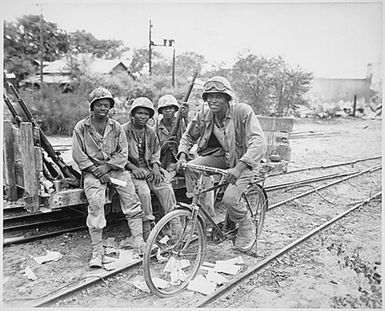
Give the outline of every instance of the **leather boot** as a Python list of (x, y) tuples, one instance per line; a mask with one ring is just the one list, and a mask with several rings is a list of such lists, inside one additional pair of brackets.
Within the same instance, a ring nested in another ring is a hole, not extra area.
[(151, 225), (151, 221), (146, 221), (148, 220), (144, 221), (143, 222), (143, 238), (146, 243), (147, 241), (147, 240), (150, 234), (152, 229)]
[(128, 221), (128, 225), (130, 229), (132, 238), (134, 243), (134, 247), (137, 249), (140, 256), (143, 256), (145, 248), (145, 243), (143, 239), (143, 229), (142, 218), (128, 218), (127, 221)]
[(247, 251), (251, 249), (255, 241), (256, 236), (255, 235), (255, 229), (251, 218), (248, 212), (245, 217), (239, 223), (238, 231), (237, 234), (234, 245), (237, 249), (244, 251)]
[(91, 237), (92, 251), (92, 257), (90, 261), (89, 262), (89, 267), (92, 268), (102, 268), (102, 264), (103, 260), (104, 252), (102, 241), (102, 229), (89, 229), (90, 237)]

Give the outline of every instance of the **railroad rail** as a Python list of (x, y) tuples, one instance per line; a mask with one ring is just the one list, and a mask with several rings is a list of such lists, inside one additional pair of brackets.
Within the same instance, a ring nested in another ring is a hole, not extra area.
[[(232, 280), (228, 284), (221, 287), (214, 293), (204, 298), (197, 303), (194, 307), (204, 307), (218, 299), (237, 285), (255, 273), (260, 271), (275, 259), (283, 255), (324, 229), (341, 219), (348, 214), (374, 199), (382, 195), (381, 191), (368, 199), (357, 204), (330, 220), (319, 226), (273, 254), (267, 257), (255, 265), (251, 266), (243, 273)], [(137, 260), (128, 264), (124, 265), (113, 271), (103, 271), (87, 280), (83, 280), (75, 285), (65, 289), (60, 289), (54, 293), (32, 304), (35, 307), (49, 306), (51, 304), (61, 299), (75, 294), (80, 290), (98, 283), (107, 279), (121, 272), (126, 272), (139, 266), (142, 260)], [(331, 183), (319, 190), (335, 185), (350, 178), (356, 177), (361, 175), (379, 170), (382, 167), (376, 166), (358, 173), (354, 174), (336, 182)], [(273, 205), (273, 208), (288, 202), (288, 200), (284, 200)], [(307, 191), (300, 196), (302, 197), (308, 195), (315, 191)], [(299, 196), (294, 196), (290, 199), (293, 200)]]

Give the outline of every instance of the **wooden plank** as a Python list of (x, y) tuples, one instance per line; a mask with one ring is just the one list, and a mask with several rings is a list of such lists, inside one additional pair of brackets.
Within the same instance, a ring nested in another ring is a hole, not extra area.
[(15, 166), (15, 157), (14, 148), (13, 133), (15, 128), (9, 120), (5, 120), (3, 123), (3, 131), (4, 129), (3, 136), (4, 134), (3, 143), (3, 148), (4, 156), (3, 160), (5, 187), (5, 192), (8, 197), (10, 201), (17, 201), (18, 197), (17, 196), (16, 177)]
[(32, 124), (28, 122), (22, 122), (20, 125), (21, 150), (21, 155), (23, 166), (24, 192), (25, 200), (27, 204), (27, 209), (32, 212), (38, 211), (39, 207), (39, 194), (38, 196), (39, 186), (38, 173), (36, 168), (35, 155), (35, 151), (33, 133)]
[(60, 209), (64, 207), (77, 205), (82, 204), (86, 204), (87, 200), (85, 194), (84, 195), (84, 190), (79, 188), (79, 189), (62, 190), (62, 191), (57, 192), (53, 193), (49, 199), (49, 208), (54, 209)]
[(263, 130), (264, 131), (271, 131), (278, 132), (276, 131), (284, 132), (288, 132), (288, 133), (292, 132), (293, 127), (294, 123), (294, 119), (293, 118), (273, 117), (257, 116)]

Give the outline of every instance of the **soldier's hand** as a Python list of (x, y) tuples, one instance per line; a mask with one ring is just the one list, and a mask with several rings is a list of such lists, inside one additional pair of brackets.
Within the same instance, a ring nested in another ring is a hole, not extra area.
[(188, 106), (187, 108), (185, 105), (181, 105), (180, 110), (181, 116), (185, 119), (187, 119), (189, 112)]
[(106, 175), (102, 175), (99, 179), (102, 184), (108, 183), (110, 180), (110, 178), (108, 174), (104, 174)]
[(140, 179), (146, 179), (147, 173), (146, 169), (142, 168), (137, 168), (131, 172), (133, 173), (133, 174), (135, 178)]
[(101, 165), (97, 167), (96, 166), (92, 173), (98, 178), (100, 179), (103, 175), (107, 174), (110, 170), (110, 167), (107, 165)]
[(238, 180), (242, 173), (242, 172), (243, 171), (236, 167), (235, 167), (227, 170), (227, 175), (226, 173), (225, 178), (226, 182), (233, 184), (235, 184), (237, 180)]
[(179, 158), (179, 160), (176, 164), (176, 169), (177, 171), (181, 171), (182, 169), (182, 164), (187, 163), (187, 159), (185, 154), (183, 153), (182, 152)]

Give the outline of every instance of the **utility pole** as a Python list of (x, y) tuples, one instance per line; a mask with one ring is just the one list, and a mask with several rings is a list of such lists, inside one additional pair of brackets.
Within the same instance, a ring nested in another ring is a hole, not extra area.
[(43, 61), (44, 51), (43, 34), (43, 16), (42, 7), (41, 5), (40, 23), (40, 81), (41, 85), (40, 88), (41, 88), (43, 81)]
[(153, 43), (151, 39), (151, 29), (153, 26), (151, 23), (151, 19), (149, 22), (149, 74), (151, 77), (152, 73), (152, 47)]

